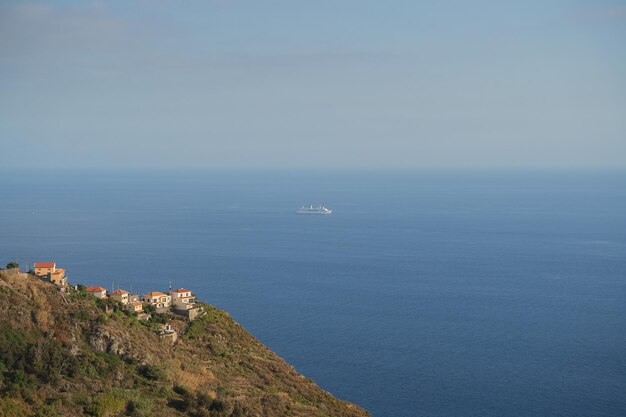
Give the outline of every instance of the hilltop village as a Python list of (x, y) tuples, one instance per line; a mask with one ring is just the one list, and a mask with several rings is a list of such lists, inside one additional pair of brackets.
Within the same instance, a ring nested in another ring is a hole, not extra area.
[(0, 270), (0, 416), (5, 417), (122, 417), (235, 417), (252, 416), (275, 417), (368, 417), (368, 412), (354, 405), (337, 399), (305, 377), (250, 334), (226, 312), (196, 299), (191, 291), (183, 288), (166, 292), (152, 291), (142, 295), (113, 287), (110, 292), (99, 286), (70, 285), (64, 269), (51, 262), (37, 262), (29, 272), (21, 272), (17, 262), (11, 262)]
[(192, 321), (202, 314), (203, 308), (196, 303), (196, 299), (191, 290), (181, 288), (164, 293), (157, 291), (152, 291), (142, 295), (124, 290), (119, 288), (113, 291), (109, 291), (105, 288), (100, 286), (93, 286), (85, 287), (81, 285), (70, 286), (65, 270), (57, 267), (56, 262), (35, 262), (33, 272), (38, 278), (56, 285), (61, 292), (66, 292), (70, 287), (87, 293), (100, 300), (111, 300), (117, 302), (130, 314), (136, 314), (138, 319), (143, 320), (150, 319), (152, 312), (161, 313), (166, 313), (170, 312), (186, 318)]

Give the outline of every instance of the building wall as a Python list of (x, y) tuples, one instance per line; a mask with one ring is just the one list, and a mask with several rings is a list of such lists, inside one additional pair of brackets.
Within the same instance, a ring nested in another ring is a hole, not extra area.
[(195, 303), (195, 299), (185, 298), (180, 297), (173, 300), (173, 304), (174, 308), (179, 309), (188, 309), (193, 308)]
[(131, 303), (129, 303), (126, 308), (127, 308), (127, 310), (133, 313), (139, 313), (143, 311), (143, 305), (137, 305), (137, 306)]
[(35, 275), (40, 276), (46, 276), (53, 273), (55, 270), (55, 268), (35, 268)]
[(172, 295), (173, 298), (176, 299), (178, 298), (191, 296), (191, 292), (190, 291), (188, 292), (181, 292), (183, 293), (174, 292)]
[(124, 294), (122, 295), (111, 295), (111, 298), (114, 300), (123, 304), (128, 304), (129, 300), (129, 298), (128, 294)]
[(203, 308), (201, 307), (194, 307), (194, 308), (187, 310), (173, 310), (174, 313), (181, 316), (185, 317), (192, 321), (198, 317), (203, 313)]
[(158, 304), (162, 304), (165, 307), (169, 307), (171, 304), (171, 296), (161, 296), (160, 298), (159, 296)]
[(67, 279), (65, 275), (62, 275), (59, 274), (55, 275), (51, 275), (50, 277), (50, 281), (58, 286), (63, 286), (67, 285)]
[(152, 297), (146, 300), (143, 300), (157, 307), (170, 307), (171, 305), (171, 296), (165, 295), (164, 296), (160, 296)]

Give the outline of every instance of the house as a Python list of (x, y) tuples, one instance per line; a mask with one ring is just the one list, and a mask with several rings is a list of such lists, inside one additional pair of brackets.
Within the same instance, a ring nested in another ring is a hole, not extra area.
[(177, 339), (177, 332), (168, 324), (167, 324), (163, 326), (157, 331), (157, 335), (158, 335), (160, 339), (169, 340), (170, 343), (175, 343)]
[(177, 310), (186, 310), (194, 308), (195, 306), (196, 297), (192, 295), (191, 291), (183, 288), (179, 288), (179, 289), (171, 291), (172, 301), (173, 308)]
[(129, 301), (129, 302), (126, 306), (126, 310), (131, 314), (135, 313), (136, 315), (137, 313), (137, 318), (140, 320), (146, 320), (150, 318), (150, 315), (144, 312), (142, 302), (135, 300), (133, 301)]
[(52, 273), (56, 271), (56, 266), (55, 262), (35, 262), (34, 264), (34, 268), (35, 274), (39, 277), (44, 277), (49, 278)]
[(58, 286), (63, 287), (67, 285), (67, 278), (65, 274), (65, 270), (60, 268), (56, 268), (55, 262), (35, 262), (34, 265), (35, 275), (41, 278), (47, 278), (51, 282)]
[(91, 286), (86, 288), (86, 292), (87, 292), (98, 298), (103, 299), (107, 298), (106, 295), (107, 290), (105, 288), (97, 286)]
[(109, 294), (110, 298), (125, 305), (129, 304), (129, 292), (119, 289)]
[(128, 303), (127, 308), (127, 309), (130, 313), (134, 313), (141, 314), (144, 312), (143, 308), (143, 304), (139, 301), (133, 301)]
[(67, 285), (67, 278), (65, 274), (65, 270), (60, 268), (59, 269), (55, 269), (55, 271), (51, 274), (49, 278), (51, 282), (60, 287), (63, 287)]
[(143, 302), (153, 305), (156, 308), (166, 308), (170, 307), (171, 303), (171, 296), (158, 291), (152, 292), (143, 295)]

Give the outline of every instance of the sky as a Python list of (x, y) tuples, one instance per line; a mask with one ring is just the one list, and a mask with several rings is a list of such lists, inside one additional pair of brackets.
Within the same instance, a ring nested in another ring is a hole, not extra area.
[(0, 0), (0, 146), (4, 168), (21, 167), (30, 161), (49, 168), (271, 168), (302, 169), (367, 168), (626, 168), (626, 1), (485, 1), (261, 0), (15, 1)]

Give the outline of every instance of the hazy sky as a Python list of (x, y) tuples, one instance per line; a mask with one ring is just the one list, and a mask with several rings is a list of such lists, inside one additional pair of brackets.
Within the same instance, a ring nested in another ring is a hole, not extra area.
[(39, 167), (278, 167), (371, 167), (626, 167), (626, 1), (491, 1), (273, 0), (123, 1), (0, 2), (0, 148), (4, 167), (20, 166), (37, 158)]

